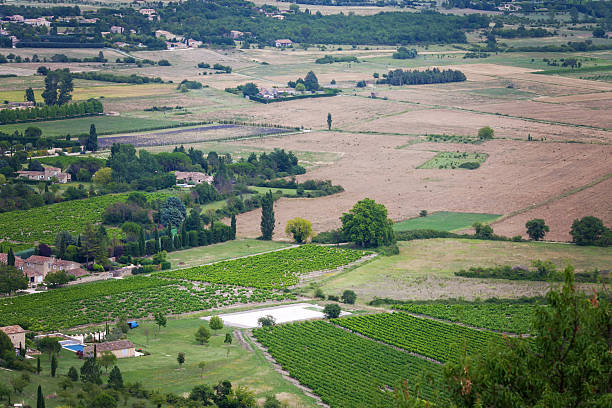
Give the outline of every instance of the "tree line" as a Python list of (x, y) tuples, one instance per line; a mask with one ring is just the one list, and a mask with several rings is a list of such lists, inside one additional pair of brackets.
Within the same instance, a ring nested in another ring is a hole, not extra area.
[(460, 82), (465, 81), (466, 77), (461, 71), (451, 69), (441, 70), (436, 68), (421, 71), (417, 70), (406, 70), (398, 69), (390, 71), (386, 74), (384, 74), (382, 79), (377, 80), (377, 84), (388, 84), (396, 86), (407, 85), (432, 84), (435, 83)]

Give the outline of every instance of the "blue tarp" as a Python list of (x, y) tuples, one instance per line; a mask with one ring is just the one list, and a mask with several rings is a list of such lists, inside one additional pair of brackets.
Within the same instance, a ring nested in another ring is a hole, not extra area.
[(139, 326), (138, 323), (139, 322), (134, 321), (131, 321), (127, 322), (127, 323), (131, 329), (133, 329)]

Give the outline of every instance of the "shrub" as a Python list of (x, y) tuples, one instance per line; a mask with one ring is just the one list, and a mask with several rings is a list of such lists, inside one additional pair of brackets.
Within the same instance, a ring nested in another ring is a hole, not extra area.
[(339, 305), (334, 303), (330, 304), (326, 304), (324, 308), (323, 312), (326, 318), (330, 319), (339, 317), (341, 313), (341, 309)]
[(356, 300), (357, 296), (354, 291), (350, 290), (345, 290), (342, 295), (342, 299), (343, 303), (350, 304), (354, 304)]

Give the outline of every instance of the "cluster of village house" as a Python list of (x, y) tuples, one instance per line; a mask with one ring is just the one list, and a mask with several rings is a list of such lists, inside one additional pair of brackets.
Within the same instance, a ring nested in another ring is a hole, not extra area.
[[(88, 272), (81, 268), (80, 264), (76, 262), (59, 259), (60, 258), (33, 255), (25, 259), (15, 256), (15, 267), (22, 271), (28, 279), (29, 287), (35, 287), (43, 282), (48, 273), (61, 271), (62, 270), (71, 275), (77, 278), (88, 274)], [(5, 253), (0, 253), (0, 263), (7, 264), (8, 255)]]
[[(50, 16), (28, 19), (21, 15), (10, 15), (3, 18), (0, 22), (23, 24), (34, 26), (42, 26), (51, 27), (52, 22), (64, 22), (75, 21), (81, 24), (94, 24), (98, 22), (98, 18), (85, 18), (81, 16), (58, 17)], [(203, 42), (190, 38), (186, 39), (185, 37), (163, 30), (157, 30), (155, 33), (156, 38), (165, 38), (167, 49), (178, 49), (197, 48), (201, 46)], [(142, 8), (138, 12), (145, 16), (151, 21), (155, 20), (159, 21), (160, 17), (154, 8)], [(115, 34), (124, 34), (127, 29), (121, 26), (111, 26), (109, 31), (100, 32), (102, 36), (105, 37)], [(283, 20), (285, 14), (290, 12), (285, 9), (279, 13), (269, 13), (261, 9), (259, 11), (268, 17)], [(251, 33), (231, 30), (229, 36), (233, 39), (237, 40), (247, 36), (251, 36)], [(274, 46), (281, 48), (292, 46), (292, 41), (288, 39), (277, 39)], [(0, 28), (0, 35), (6, 36), (10, 36), (13, 46), (20, 40), (6, 29)], [(113, 44), (118, 48), (122, 48), (130, 45), (120, 41)], [(128, 29), (129, 33), (136, 34), (135, 29)], [(140, 44), (138, 46), (145, 48), (145, 45)]]
[(49, 181), (53, 182), (57, 178), (57, 182), (63, 184), (71, 181), (71, 175), (68, 173), (62, 172), (60, 168), (48, 166), (44, 167), (44, 171), (17, 171), (18, 177), (22, 177), (30, 180), (39, 181)]

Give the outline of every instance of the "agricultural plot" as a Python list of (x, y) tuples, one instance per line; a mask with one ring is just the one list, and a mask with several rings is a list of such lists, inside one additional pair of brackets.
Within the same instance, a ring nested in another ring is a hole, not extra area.
[[(425, 374), (431, 373), (436, 382), (441, 378), (441, 366), (356, 335), (322, 321), (316, 321), (252, 330), (256, 337), (280, 365), (302, 384), (312, 389), (322, 400), (333, 408), (377, 407), (392, 406), (393, 400), (392, 389), (398, 386), (406, 379), (413, 385), (419, 382)], [(445, 397), (440, 387), (424, 382), (420, 391), (420, 397), (444, 405)]]
[(478, 168), (480, 164), (484, 163), (488, 155), (484, 153), (460, 152), (439, 152), (436, 156), (416, 168), (423, 169), (454, 169), (458, 168), (473, 169)]
[(396, 312), (343, 318), (333, 320), (334, 323), (353, 331), (360, 333), (366, 336), (442, 362), (456, 361), (464, 354), (470, 355), (481, 354), (485, 351), (489, 343), (499, 343), (503, 340), (501, 335), (486, 331), (481, 331), (457, 325), (414, 317), (405, 313)]
[(294, 299), (293, 295), (274, 292), (269, 290), (243, 288), (218, 284), (198, 285), (175, 280), (146, 277), (131, 277), (126, 279), (105, 281), (67, 287), (30, 295), (6, 298), (0, 304), (0, 325), (18, 324), (35, 331), (47, 331), (87, 324), (111, 321), (123, 315), (129, 318), (143, 318), (158, 312), (166, 314), (178, 314), (227, 306), (239, 303), (242, 304), (275, 300)]
[(46, 121), (4, 125), (0, 126), (0, 132), (12, 133), (16, 130), (23, 132), (29, 127), (33, 126), (41, 129), (45, 137), (55, 137), (68, 135), (77, 136), (81, 134), (88, 134), (91, 124), (95, 125), (99, 135), (104, 134), (154, 129), (168, 126), (177, 123), (176, 121), (148, 119), (142, 118), (123, 116), (93, 116), (91, 117)]
[(261, 136), (287, 133), (291, 130), (271, 127), (262, 127), (246, 126), (231, 124), (220, 124), (218, 125), (211, 125), (169, 130), (158, 132), (142, 134), (139, 133), (105, 137), (99, 139), (99, 147), (102, 149), (110, 148), (113, 143), (128, 143), (138, 147), (142, 147), (202, 142), (214, 140), (230, 140), (253, 136)]
[(313, 245), (304, 245), (299, 247), (264, 254), (185, 269), (167, 272), (160, 272), (156, 276), (194, 281), (245, 286), (264, 289), (279, 288), (297, 284), (301, 275), (316, 271), (333, 269), (356, 261), (369, 253), (365, 251)]
[(439, 211), (423, 217), (413, 218), (395, 223), (393, 226), (394, 231), (403, 231), (423, 229), (428, 229), (442, 231), (453, 231), (468, 228), (476, 222), (489, 223), (500, 217), (500, 215), (494, 214), (466, 213)]
[(503, 302), (497, 303), (470, 302), (450, 303), (427, 302), (419, 303), (409, 303), (393, 306), (394, 309), (433, 317), (463, 323), (477, 327), (506, 332), (522, 334), (531, 332), (531, 322), (537, 308), (543, 306), (532, 303)]
[[(110, 204), (126, 200), (129, 194), (112, 194), (78, 200), (67, 201), (30, 209), (0, 213), (1, 234), (0, 238), (18, 242), (29, 243), (39, 242), (50, 244), (54, 242), (56, 234), (61, 231), (67, 231), (73, 234), (77, 234), (83, 231), (86, 224), (100, 222), (105, 208)], [(151, 193), (148, 197), (167, 197), (168, 193)]]

